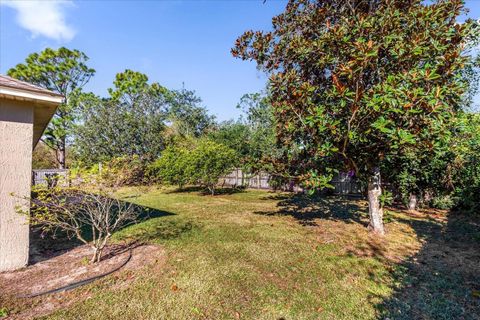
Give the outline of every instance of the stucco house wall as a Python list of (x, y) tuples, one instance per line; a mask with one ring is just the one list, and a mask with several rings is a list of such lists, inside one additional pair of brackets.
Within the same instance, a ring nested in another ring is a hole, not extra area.
[(34, 112), (32, 104), (24, 101), (5, 100), (1, 100), (0, 115), (0, 191), (0, 270), (3, 271), (15, 269), (28, 263), (29, 243), (29, 226), (26, 214), (20, 214), (15, 210), (18, 207), (28, 211), (29, 201), (21, 198), (30, 197), (33, 127)]
[[(0, 75), (0, 272), (21, 268), (27, 265), (29, 254), (29, 236), (28, 213), (30, 206), (29, 200), (31, 188), (32, 166), (32, 151), (47, 126), (57, 107), (64, 100), (60, 95), (30, 84)], [(23, 210), (23, 214), (18, 212)]]

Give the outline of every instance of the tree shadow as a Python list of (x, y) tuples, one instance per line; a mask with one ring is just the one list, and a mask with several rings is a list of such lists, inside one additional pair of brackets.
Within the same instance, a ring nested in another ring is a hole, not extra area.
[[(244, 187), (224, 187), (216, 189), (215, 190), (215, 196), (220, 195), (228, 195), (240, 193), (244, 193), (246, 190), (246, 188)], [(207, 190), (205, 191), (204, 189), (203, 194), (206, 195), (211, 195), (211, 193)]]
[(166, 194), (185, 193), (202, 192), (205, 188), (198, 186), (184, 186), (186, 187), (179, 188), (166, 192)]
[[(368, 257), (378, 260), (389, 270), (393, 293), (387, 298), (371, 293), (372, 301), (382, 297), (382, 301), (375, 305), (379, 319), (480, 319), (480, 221), (478, 217), (452, 213), (446, 214), (430, 210), (413, 214), (392, 209), (385, 211), (384, 220), (387, 226), (392, 222), (391, 228), (397, 230), (383, 237), (372, 236), (358, 229), (361, 234), (356, 242), (347, 244), (347, 256)], [(361, 206), (352, 199), (343, 197), (317, 196), (310, 197), (302, 194), (276, 194), (264, 198), (270, 200), (278, 200), (278, 211), (255, 212), (266, 215), (287, 215), (293, 217), (303, 225), (310, 226), (317, 226), (318, 219), (340, 221), (350, 224), (359, 223), (362, 227), (368, 224), (367, 208)], [(400, 247), (397, 243), (407, 239), (409, 230), (414, 233), (423, 246), (418, 250), (417, 244), (405, 242)], [(374, 270), (370, 270), (370, 280), (377, 282), (385, 282), (385, 277)], [(357, 228), (345, 228), (345, 232), (356, 232)]]
[[(199, 186), (188, 186), (186, 187), (180, 188), (167, 192), (167, 194), (174, 193), (199, 193), (202, 195), (211, 195), (211, 193), (207, 188)], [(215, 196), (218, 195), (227, 195), (245, 192), (246, 188), (244, 187), (219, 187), (215, 189)]]
[[(41, 262), (63, 254), (79, 246), (83, 245), (83, 243), (74, 237), (70, 237), (64, 232), (59, 231), (53, 237), (52, 234), (42, 232), (40, 227), (31, 226), (29, 243), (30, 247), (29, 254), (29, 265), (33, 265), (39, 262)], [(135, 223), (140, 223), (150, 219), (174, 215), (174, 213), (160, 210), (146, 206), (135, 204), (128, 201), (120, 201), (126, 204), (132, 205), (133, 210), (139, 213)], [(86, 226), (82, 228), (82, 234), (87, 241), (90, 241), (92, 237), (90, 229)], [(126, 250), (133, 246), (137, 245), (143, 240), (139, 239), (139, 241), (134, 241), (121, 250)]]
[(293, 194), (282, 194), (270, 195), (263, 198), (267, 200), (279, 200), (277, 206), (279, 210), (275, 211), (254, 212), (257, 214), (270, 215), (282, 215), (291, 216), (297, 220), (303, 225), (316, 226), (316, 219), (336, 220), (348, 223), (358, 223), (364, 225), (368, 225), (368, 220), (366, 220), (366, 213), (365, 208), (360, 207), (354, 199), (358, 199), (358, 197), (341, 196), (309, 195), (298, 193)]
[(392, 269), (392, 275), (396, 286), (392, 295), (377, 305), (380, 319), (480, 319), (480, 225), (477, 218), (463, 216), (451, 213), (446, 222), (433, 219), (399, 219), (398, 222), (410, 225), (424, 244), (418, 253)]
[(120, 236), (119, 240), (125, 240), (129, 243), (147, 243), (153, 241), (157, 241), (170, 240), (178, 238), (185, 234), (190, 232), (197, 228), (198, 226), (190, 221), (186, 221), (176, 219), (172, 220), (153, 221), (151, 224), (137, 228), (133, 231), (127, 236)]

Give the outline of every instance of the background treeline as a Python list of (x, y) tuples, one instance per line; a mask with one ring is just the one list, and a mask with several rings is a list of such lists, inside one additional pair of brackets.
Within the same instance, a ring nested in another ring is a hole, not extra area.
[(241, 98), (237, 107), (243, 110), (243, 115), (237, 120), (219, 122), (208, 112), (195, 92), (184, 87), (180, 89), (171, 89), (149, 80), (147, 75), (131, 70), (126, 70), (116, 75), (107, 97), (101, 97), (82, 89), (95, 74), (95, 70), (88, 66), (88, 56), (81, 51), (61, 48), (57, 50), (49, 49), (29, 55), (25, 62), (9, 70), (9, 75), (61, 93), (66, 97), (33, 154), (33, 168), (69, 168), (76, 174), (99, 175), (103, 182), (111, 186), (163, 183), (177, 185), (197, 184), (205, 186), (212, 194), (219, 177), (228, 173), (235, 167), (241, 166), (249, 171), (260, 170), (265, 157), (276, 151), (273, 114), (266, 93), (247, 94)]
[[(277, 179), (272, 184), (280, 184), (294, 178), (305, 181), (304, 188), (316, 189), (305, 176), (309, 156), (302, 140), (295, 136), (285, 144), (285, 132), (293, 129), (282, 122), (272, 103), (272, 87), (263, 92), (244, 95), (236, 106), (244, 112), (238, 119), (219, 122), (210, 114), (194, 91), (185, 88), (171, 89), (149, 80), (147, 75), (129, 69), (117, 74), (106, 98), (81, 90), (96, 72), (87, 66), (88, 57), (80, 51), (61, 48), (57, 50), (49, 49), (30, 55), (25, 62), (8, 71), (10, 75), (62, 93), (66, 101), (59, 109), (41, 142), (34, 152), (34, 168), (69, 167), (73, 173), (86, 173), (96, 176), (109, 186), (134, 185), (161, 183), (183, 187), (187, 185), (201, 185), (214, 194), (216, 181), (235, 167), (239, 167), (248, 172), (266, 171)], [(473, 211), (479, 209), (480, 179), (479, 167), (480, 133), (480, 115), (464, 107), (443, 127), (447, 133), (439, 143), (434, 154), (426, 150), (422, 153), (405, 150), (400, 157), (385, 157), (381, 162), (384, 184), (389, 192), (384, 193), (383, 202), (395, 200), (408, 204), (414, 196), (418, 205), (445, 208), (455, 207)], [(475, 63), (465, 75), (472, 84), (478, 80)], [(464, 104), (470, 106), (472, 90), (470, 90)]]

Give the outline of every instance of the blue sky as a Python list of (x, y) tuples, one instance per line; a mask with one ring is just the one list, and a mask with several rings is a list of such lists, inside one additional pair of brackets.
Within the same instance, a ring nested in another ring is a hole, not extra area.
[[(181, 88), (183, 82), (186, 88), (195, 90), (207, 108), (221, 120), (237, 117), (240, 113), (235, 107), (243, 94), (261, 90), (265, 86), (266, 76), (256, 70), (254, 63), (234, 59), (229, 52), (236, 38), (247, 29), (270, 29), (272, 17), (284, 10), (286, 0), (268, 0), (264, 4), (262, 0), (226, 1), (194, 1), (30, 1), (12, 2), (0, 0), (0, 73), (5, 74), (8, 69), (23, 61), (28, 54), (49, 47), (55, 48), (61, 46), (83, 50), (90, 58), (89, 65), (98, 71), (85, 89), (102, 96), (106, 95), (116, 73), (128, 68), (147, 74), (150, 79), (172, 89)], [(472, 18), (480, 19), (480, 1), (466, 1)]]

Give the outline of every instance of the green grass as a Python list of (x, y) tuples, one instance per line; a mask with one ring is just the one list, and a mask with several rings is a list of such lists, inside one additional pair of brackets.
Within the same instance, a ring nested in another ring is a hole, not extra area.
[[(292, 201), (291, 196), (251, 190), (227, 195), (205, 196), (193, 191), (176, 193), (169, 190), (134, 188), (125, 188), (118, 193), (119, 197), (143, 206), (158, 210), (163, 214), (122, 230), (114, 235), (114, 241), (137, 240), (163, 245), (167, 253), (167, 262), (161, 266), (150, 265), (138, 272), (133, 281), (120, 289), (111, 285), (122, 281), (122, 277), (111, 277), (77, 290), (74, 296), (87, 292), (92, 296), (52, 315), (47, 319), (372, 319), (385, 316), (390, 304), (385, 304), (404, 288), (399, 272), (409, 273), (403, 264), (421, 248), (422, 242), (412, 223), (415, 219), (398, 212), (388, 213), (387, 238), (381, 239), (371, 236), (365, 228), (365, 204), (360, 201), (350, 201), (334, 199), (318, 203), (304, 203)], [(349, 213), (337, 211), (346, 207), (350, 208)]]

